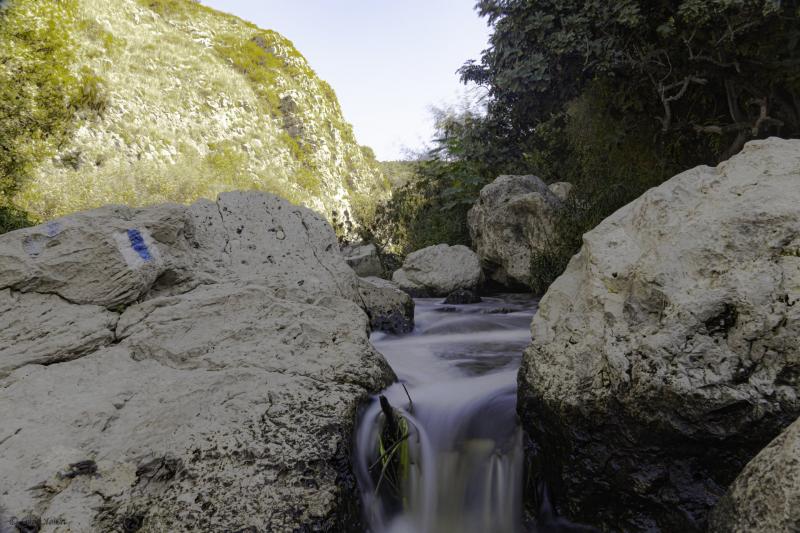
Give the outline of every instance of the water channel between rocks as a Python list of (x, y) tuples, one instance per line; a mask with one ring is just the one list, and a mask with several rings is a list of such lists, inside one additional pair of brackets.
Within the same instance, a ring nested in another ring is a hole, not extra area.
[[(400, 380), (382, 393), (403, 416), (403, 433), (408, 436), (400, 445), (383, 449), (379, 440), (386, 419), (376, 396), (362, 414), (357, 431), (355, 465), (368, 527), (372, 533), (443, 533), (456, 531), (466, 533), (515, 533), (521, 531), (523, 466), (522, 434), (516, 419), (516, 377), (523, 350), (530, 341), (530, 324), (538, 302), (528, 295), (486, 296), (480, 304), (446, 305), (439, 299), (416, 299), (415, 330), (407, 335), (372, 334), (372, 343), (386, 358)], [(386, 470), (393, 465), (403, 465), (398, 476)], [(390, 457), (394, 462), (385, 468)]]

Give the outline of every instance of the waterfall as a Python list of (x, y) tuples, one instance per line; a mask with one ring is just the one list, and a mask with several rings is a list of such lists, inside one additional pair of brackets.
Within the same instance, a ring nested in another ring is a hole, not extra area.
[(516, 375), (523, 350), (530, 340), (529, 325), (537, 304), (534, 299), (519, 294), (484, 299), (480, 304), (450, 306), (433, 299), (417, 299), (415, 332), (399, 336), (377, 333), (371, 338), (376, 348), (383, 353), (398, 375), (399, 382), (382, 392), (403, 427), (401, 438), (382, 437), (388, 419), (376, 396), (360, 416), (356, 439), (355, 464), (367, 526), (372, 533), (516, 533), (522, 530), (522, 500), (523, 466), (522, 433), (516, 418)]

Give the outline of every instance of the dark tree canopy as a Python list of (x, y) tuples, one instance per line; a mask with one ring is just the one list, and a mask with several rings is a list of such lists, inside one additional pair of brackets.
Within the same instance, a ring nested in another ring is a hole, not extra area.
[(480, 0), (476, 8), (495, 27), (490, 44), (479, 62), (468, 62), (461, 70), (462, 79), (486, 86), (491, 93), (490, 118), (509, 130), (509, 135), (523, 144), (532, 131), (590, 91), (602, 91), (605, 97), (598, 103), (610, 111), (630, 115), (659, 132), (661, 142), (675, 136), (697, 138), (720, 160), (738, 151), (747, 140), (772, 135), (791, 137), (800, 135), (800, 13), (797, 0), (615, 0)]

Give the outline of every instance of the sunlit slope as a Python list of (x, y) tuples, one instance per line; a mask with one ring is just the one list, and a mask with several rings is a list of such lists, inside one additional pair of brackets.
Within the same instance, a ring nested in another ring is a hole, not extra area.
[(324, 213), (342, 226), (387, 192), (387, 185), (370, 149), (359, 147), (330, 86), (315, 75), (302, 55), (283, 36), (186, 0), (11, 0), (0, 16), (0, 85), (6, 104), (0, 104), (0, 166), (0, 187), (7, 198), (39, 219), (109, 203), (141, 205), (168, 200), (186, 202), (233, 189), (257, 189), (271, 191)]

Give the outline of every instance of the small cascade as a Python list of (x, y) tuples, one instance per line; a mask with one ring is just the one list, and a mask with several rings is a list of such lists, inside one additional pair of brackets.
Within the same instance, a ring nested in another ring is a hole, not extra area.
[(360, 417), (356, 445), (356, 468), (366, 520), (371, 533), (441, 533), (457, 531), (467, 533), (516, 533), (522, 530), (522, 501), (523, 465), (522, 434), (516, 420), (516, 375), (524, 348), (530, 341), (529, 327), (536, 301), (518, 294), (485, 299), (481, 304), (449, 306), (432, 299), (417, 299), (415, 332), (400, 336), (374, 333), (372, 341), (393, 367), (400, 381), (383, 391), (384, 407), (377, 396)]

